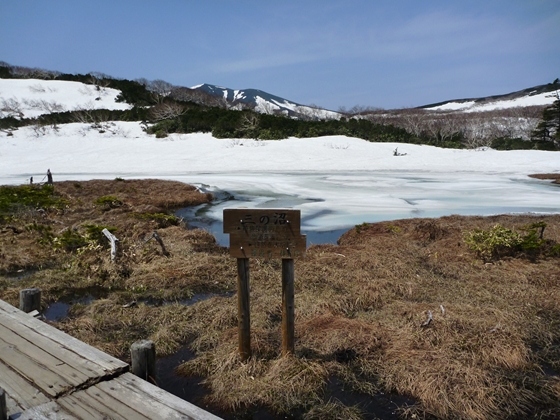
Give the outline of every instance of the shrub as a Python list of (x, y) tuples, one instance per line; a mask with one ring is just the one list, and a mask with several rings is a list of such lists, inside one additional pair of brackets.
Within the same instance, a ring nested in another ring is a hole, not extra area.
[(476, 230), (464, 233), (465, 241), (471, 250), (475, 251), (482, 259), (486, 261), (499, 259), (506, 256), (522, 255), (534, 260), (540, 255), (545, 255), (551, 257), (555, 257), (560, 256), (560, 246), (553, 241), (543, 239), (544, 231), (547, 225), (546, 223), (541, 221), (520, 228), (527, 233), (522, 235), (502, 226), (498, 224), (489, 230)]
[(99, 206), (105, 211), (115, 208), (121, 207), (124, 203), (122, 201), (118, 199), (118, 197), (110, 195), (111, 196), (102, 196), (97, 199), (96, 199), (94, 203)]
[(522, 239), (520, 235), (512, 230), (497, 224), (489, 230), (484, 230), (478, 229), (465, 233), (465, 241), (472, 251), (474, 251), (485, 261), (498, 259), (505, 256), (514, 254), (518, 246), (522, 243)]
[(258, 139), (263, 140), (279, 140), (287, 138), (287, 135), (278, 130), (270, 129), (262, 129), (258, 135)]
[(35, 222), (25, 227), (27, 231), (36, 231), (40, 236), (37, 242), (43, 245), (51, 245), (56, 249), (61, 249), (68, 252), (74, 252), (81, 248), (88, 246), (102, 245), (107, 243), (105, 236), (102, 232), (105, 228), (112, 233), (116, 232), (117, 228), (113, 227), (86, 224), (82, 226), (85, 230), (85, 233), (82, 233), (77, 229), (66, 228), (56, 236), (54, 234), (50, 225), (39, 224)]
[(164, 120), (155, 124), (147, 129), (147, 134), (155, 134), (157, 138), (162, 138), (167, 137), (168, 134), (182, 131), (180, 122), (176, 120)]
[(171, 226), (176, 226), (180, 224), (181, 219), (173, 215), (169, 215), (161, 213), (133, 213), (131, 216), (143, 220), (152, 220), (156, 222), (159, 228), (165, 228)]
[(49, 225), (39, 224), (35, 222), (25, 227), (28, 232), (34, 231), (39, 233), (40, 237), (37, 242), (43, 245), (50, 244), (52, 243), (55, 237), (52, 231), (52, 227)]
[(367, 230), (369, 228), (369, 224), (365, 222), (361, 223), (363, 224), (355, 225), (355, 227), (356, 233), (359, 234), (364, 230)]
[(86, 229), (86, 237), (90, 242), (94, 241), (100, 244), (105, 244), (109, 242), (102, 231), (106, 229), (111, 233), (115, 233), (118, 229), (115, 227), (106, 226), (100, 225), (86, 224), (82, 226)]
[(66, 202), (62, 199), (54, 195), (54, 186), (45, 184), (41, 186), (33, 185), (11, 186), (4, 186), (0, 187), (0, 213), (9, 212), (19, 206), (41, 208), (61, 208)]
[(55, 248), (63, 249), (68, 252), (72, 252), (77, 250), (89, 244), (89, 242), (86, 237), (82, 236), (78, 231), (69, 228), (64, 230), (61, 234), (53, 239), (53, 243)]
[(533, 142), (519, 138), (500, 137), (493, 140), (491, 144), (491, 148), (498, 150), (525, 150), (534, 148)]

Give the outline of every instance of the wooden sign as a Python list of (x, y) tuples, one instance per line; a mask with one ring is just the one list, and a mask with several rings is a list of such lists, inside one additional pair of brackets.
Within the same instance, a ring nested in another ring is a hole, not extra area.
[(223, 214), (224, 218), (224, 233), (230, 233), (230, 255), (237, 258), (272, 258), (291, 259), (303, 257), (306, 249), (306, 236), (300, 234), (300, 224), (301, 216), (299, 210), (285, 209), (246, 209), (225, 209)]
[(230, 255), (237, 258), (238, 320), (239, 353), (242, 360), (247, 360), (251, 355), (249, 276), (249, 258), (253, 257), (264, 258), (282, 258), (282, 355), (294, 354), (294, 323), (295, 317), (294, 306), (294, 259), (305, 255), (306, 247), (306, 236), (300, 234), (300, 227), (301, 215), (299, 210), (285, 209), (255, 209), (241, 208), (239, 209), (225, 209), (223, 213), (223, 220), (224, 232), (230, 234)]

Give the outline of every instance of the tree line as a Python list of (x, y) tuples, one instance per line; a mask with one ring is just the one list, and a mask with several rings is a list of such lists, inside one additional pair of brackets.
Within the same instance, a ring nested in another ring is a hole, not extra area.
[[(297, 119), (278, 112), (258, 113), (250, 106), (241, 104), (229, 104), (221, 98), (193, 89), (175, 86), (162, 80), (149, 81), (145, 79), (131, 80), (114, 78), (101, 73), (71, 74), (13, 66), (0, 62), (0, 78), (33, 78), (74, 81), (92, 85), (97, 89), (112, 88), (120, 91), (117, 101), (131, 104), (132, 108), (128, 110), (95, 110), (57, 111), (56, 107), (44, 103), (45, 113), (36, 118), (25, 119), (18, 115), (18, 104), (5, 99), (0, 104), (0, 130), (12, 130), (26, 125), (51, 126), (74, 122), (90, 123), (94, 126), (110, 121), (143, 121), (147, 132), (160, 138), (175, 133), (209, 132), (216, 138), (247, 138), (265, 140), (273, 140), (294, 137), (301, 138), (340, 135), (355, 137), (374, 142), (388, 142), (422, 144), (451, 148), (473, 148), (485, 146), (503, 150), (522, 149), (560, 150), (560, 99), (556, 90), (557, 100), (550, 106), (522, 107), (481, 112), (444, 112), (421, 109), (377, 110), (356, 107), (348, 112), (341, 113), (340, 119), (319, 119), (319, 113), (304, 113)], [(560, 88), (557, 78), (551, 85), (551, 89)]]

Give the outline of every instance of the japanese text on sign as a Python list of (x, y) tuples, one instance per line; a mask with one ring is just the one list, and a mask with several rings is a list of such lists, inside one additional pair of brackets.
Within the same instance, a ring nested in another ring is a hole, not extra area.
[(285, 209), (224, 209), (224, 233), (230, 233), (230, 255), (240, 258), (256, 257), (261, 258), (281, 258), (290, 259), (304, 256), (306, 247), (306, 236), (300, 234), (300, 222), (301, 218), (299, 210)]

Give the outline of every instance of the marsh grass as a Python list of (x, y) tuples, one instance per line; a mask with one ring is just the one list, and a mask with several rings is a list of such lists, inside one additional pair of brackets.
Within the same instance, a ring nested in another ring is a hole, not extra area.
[[(16, 305), (20, 288), (40, 286), (47, 301), (55, 301), (68, 294), (99, 290), (101, 296), (89, 305), (73, 304), (67, 317), (55, 326), (126, 361), (131, 343), (141, 338), (154, 339), (159, 356), (169, 355), (187, 344), (196, 356), (179, 367), (179, 374), (202, 376), (209, 392), (205, 402), (232, 412), (246, 412), (257, 407), (303, 419), (356, 419), (367, 416), (359, 405), (346, 405), (329, 394), (329, 384), (338, 383), (347, 391), (375, 398), (380, 393), (396, 393), (415, 402), (398, 408), (402, 418), (485, 419), (551, 419), (560, 417), (560, 259), (552, 254), (513, 254), (485, 261), (465, 243), (465, 232), (490, 229), (497, 224), (516, 232), (531, 224), (546, 222), (545, 238), (551, 246), (560, 242), (560, 216), (445, 217), (438, 219), (411, 219), (360, 225), (340, 237), (339, 245), (316, 245), (309, 247), (306, 259), (295, 263), (296, 355), (281, 358), (281, 261), (251, 260), (251, 316), (253, 357), (242, 363), (237, 355), (237, 296), (228, 297), (236, 288), (236, 266), (226, 249), (218, 246), (210, 233), (172, 224), (161, 226), (161, 216), (137, 217), (133, 214), (166, 215), (172, 209), (209, 200), (184, 184), (153, 180), (135, 181), (110, 181), (70, 182), (55, 185), (55, 193), (68, 202), (67, 208), (48, 211), (46, 216), (31, 210), (13, 216), (10, 222), (20, 233), (2, 226), (0, 272), (7, 273), (32, 268), (38, 271), (17, 281), (8, 276), (0, 275), (0, 298)], [(111, 263), (106, 246), (86, 246), (72, 253), (37, 241), (39, 232), (24, 228), (32, 223), (50, 226), (55, 237), (66, 227), (83, 233), (86, 225), (112, 226), (123, 247), (115, 263)], [(224, 294), (187, 306), (177, 303), (155, 307), (141, 302), (145, 299), (172, 301), (190, 297), (198, 293)], [(94, 205), (97, 197), (116, 196), (123, 205), (107, 210)], [(170, 254), (164, 256), (155, 241), (144, 241), (157, 228)]]
[[(557, 309), (560, 274), (559, 259), (544, 256), (540, 259), (509, 257), (486, 263), (464, 243), (464, 231), (490, 228), (499, 222), (513, 230), (546, 219), (548, 240), (559, 242), (559, 217), (499, 216), (486, 218), (453, 216), (434, 220), (405, 220), (359, 227), (342, 236), (339, 247), (330, 245), (310, 247), (306, 260), (296, 263), (296, 358), (287, 358), (285, 363), (318, 363), (323, 381), (333, 375), (352, 390), (374, 396), (380, 391), (394, 392), (414, 398), (419, 404), (401, 409), (403, 416), (433, 416), (437, 418), (499, 419), (558, 415), (558, 347), (560, 313)], [(214, 400), (231, 408), (263, 404), (279, 412), (308, 408), (304, 401), (292, 399), (276, 391), (275, 396), (283, 403), (278, 407), (256, 392), (272, 369), (272, 363), (279, 360), (281, 314), (279, 268), (276, 262), (251, 261), (251, 307), (254, 358), (246, 365), (234, 362), (237, 336), (234, 322), (199, 334), (193, 345), (200, 357), (183, 365), (183, 373), (204, 375)], [(313, 408), (306, 411), (323, 410), (327, 405), (324, 390), (309, 379), (311, 390), (302, 386), (302, 394), (312, 401)], [(430, 310), (434, 319), (427, 327), (421, 327)], [(275, 377), (290, 389), (292, 381), (282, 377)], [(544, 364), (556, 369), (553, 374), (543, 372)], [(210, 337), (211, 341), (200, 347), (195, 345)], [(235, 316), (233, 304), (229, 313), (230, 319)], [(253, 393), (246, 387), (256, 383)], [(241, 386), (244, 392), (230, 391)]]

